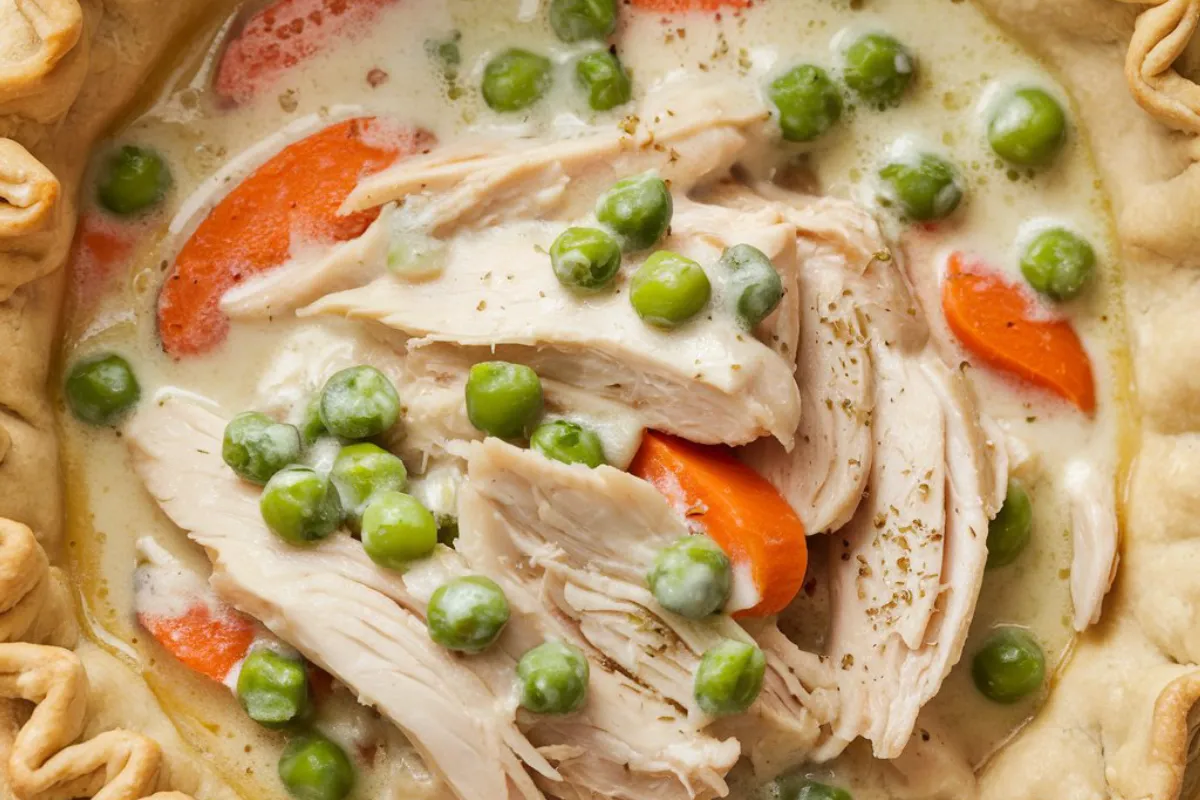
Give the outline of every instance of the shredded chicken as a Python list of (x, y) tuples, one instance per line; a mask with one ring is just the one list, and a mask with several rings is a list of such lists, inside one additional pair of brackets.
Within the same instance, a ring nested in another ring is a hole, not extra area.
[(225, 420), (191, 402), (165, 397), (139, 414), (127, 430), (138, 472), (167, 515), (208, 551), (214, 565), (213, 586), (223, 599), (252, 616), (357, 692), (362, 701), (376, 707), (406, 733), (430, 766), (442, 776), (462, 800), (578, 795), (636, 799), (652, 795), (685, 800), (723, 795), (723, 776), (737, 759), (737, 742), (721, 742), (697, 732), (670, 706), (600, 663), (593, 663), (588, 706), (566, 719), (517, 719), (512, 683), (517, 658), (532, 646), (565, 632), (529, 593), (508, 592), (513, 615), (498, 645), (486, 653), (464, 660), (431, 643), (423, 623), (424, 606), (435, 588), (448, 578), (474, 570), (462, 556), (445, 548), (401, 574), (374, 566), (354, 539), (337, 534), (314, 548), (291, 547), (270, 533), (260, 519), (256, 488), (239, 481), (218, 456)]
[[(642, 480), (605, 466), (592, 470), (565, 465), (491, 439), (470, 448), (468, 483), (459, 507), (464, 531), (458, 546), (476, 563), (523, 563), (530, 568), (520, 573), (527, 587), (538, 587), (562, 615), (572, 620), (589, 645), (624, 671), (688, 711), (697, 725), (708, 726), (715, 735), (736, 737), (758, 770), (767, 773), (801, 757), (824, 759), (836, 755), (847, 742), (833, 740), (828, 727), (837, 711), (837, 688), (829, 664), (813, 654), (803, 653), (768, 623), (752, 636), (725, 614), (697, 623), (660, 608), (644, 583), (657, 551), (689, 533), (685, 523), (656, 490)], [(703, 651), (725, 639), (757, 640), (767, 656), (768, 668), (760, 698), (746, 715), (714, 721), (705, 718), (693, 701), (693, 677)]]
[[(580, 300), (557, 282), (545, 253), (558, 229), (545, 223), (515, 222), (500, 228), (456, 237), (450, 244), (446, 273), (440, 280), (410, 285), (385, 277), (365, 286), (327, 296), (302, 311), (302, 316), (336, 316), (377, 321), (412, 338), (408, 346), (414, 352), (427, 343), (446, 342), (476, 349), (479, 361), (491, 357), (530, 365), (543, 377), (566, 383), (636, 409), (648, 425), (698, 442), (743, 444), (768, 434), (790, 447), (800, 416), (800, 398), (788, 361), (739, 327), (732, 315), (712, 313), (668, 333), (646, 325), (635, 313), (625, 292), (608, 293)], [(688, 255), (707, 244), (689, 239), (664, 245)]]
[(1065, 468), (1064, 485), (1071, 504), (1071, 521), (1073, 554), (1071, 568), (1070, 589), (1074, 608), (1073, 623), (1075, 630), (1080, 632), (1099, 621), (1104, 597), (1109, 590), (1115, 577), (1118, 563), (1118, 525), (1115, 510), (1114, 489), (1111, 478), (1103, 475), (1088, 461), (1074, 460)]

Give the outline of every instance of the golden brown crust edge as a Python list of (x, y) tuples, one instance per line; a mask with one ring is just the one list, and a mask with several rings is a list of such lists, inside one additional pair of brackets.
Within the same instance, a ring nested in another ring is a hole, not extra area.
[[(1178, 798), (1185, 789), (1192, 712), (1200, 695), (1200, 577), (1186, 570), (1200, 552), (1200, 370), (1200, 279), (1200, 226), (1191, 219), (1200, 205), (1200, 87), (1180, 72), (1200, 18), (1200, 0), (978, 0), (1000, 23), (1034, 47), (1072, 90), (1119, 220), (1128, 312), (1143, 428), (1128, 494), (1122, 573), (1100, 624), (1085, 636), (1042, 714), (984, 771), (981, 794), (989, 798)], [(113, 96), (114, 87), (134, 87), (205, 0), (0, 0), (0, 25), (25, 24), (38, 44), (32, 51), (0, 52), (0, 643), (0, 696), (34, 701), (36, 709), (26, 720), (13, 702), (0, 709), (0, 784), (22, 800), (59, 795), (66, 789), (108, 800), (141, 797), (169, 784), (208, 797), (230, 794), (228, 788), (194, 764), (176, 740), (165, 768), (162, 748), (146, 736), (120, 729), (121, 715), (88, 697), (88, 678), (120, 670), (77, 639), (65, 586), (45, 555), (58, 553), (62, 507), (52, 413), (46, 402), (46, 382), (74, 215), (72, 199), (93, 138), (128, 97)], [(1125, 77), (1131, 96), (1111, 91)], [(157, 732), (164, 741), (174, 734), (159, 723)], [(120, 25), (122, 49), (112, 33)]]
[[(59, 553), (63, 504), (52, 413), (47, 400), (47, 380), (64, 280), (62, 270), (74, 228), (73, 193), (95, 137), (130, 98), (166, 45), (207, 3), (203, 0), (83, 0), (0, 0), (0, 28), (11, 34), (0, 40), (0, 795), (24, 799), (88, 796), (106, 800), (189, 800), (189, 794), (156, 791), (171, 786), (208, 797), (236, 796), (189, 751), (161, 711), (128, 710), (112, 700), (138, 698), (131, 705), (157, 709), (149, 690), (118, 661), (78, 637), (68, 588), (48, 557)], [(138, 730), (126, 730), (132, 712)]]

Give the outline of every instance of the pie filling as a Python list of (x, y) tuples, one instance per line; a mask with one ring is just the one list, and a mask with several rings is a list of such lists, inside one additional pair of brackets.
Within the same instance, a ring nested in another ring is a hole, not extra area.
[(1129, 432), (1119, 272), (1107, 205), (1066, 92), (970, 4), (795, 2), (280, 0), (248, 5), (196, 33), (197, 47), (92, 159), (72, 263), (62, 375), (72, 561), (90, 636), (142, 671), (179, 728), (246, 796), (445, 798), (854, 798), (970, 796), (976, 775), (1045, 700), (1077, 634), (1097, 620), (1117, 563), (1118, 506)]

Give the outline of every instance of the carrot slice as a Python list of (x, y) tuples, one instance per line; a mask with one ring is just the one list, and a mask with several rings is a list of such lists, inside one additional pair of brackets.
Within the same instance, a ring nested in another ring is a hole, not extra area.
[(632, 0), (632, 5), (637, 8), (648, 11), (663, 13), (681, 13), (691, 11), (718, 11), (725, 8), (732, 9), (738, 9), (747, 8), (753, 6), (753, 0)]
[(360, 236), (378, 214), (378, 209), (341, 216), (337, 210), (362, 177), (385, 168), (399, 158), (428, 145), (429, 135), (369, 117), (339, 122), (285, 148), (235, 188), (209, 214), (179, 252), (158, 300), (158, 328), (165, 352), (176, 357), (206, 352), (222, 342), (230, 325), (218, 307), (223, 294), (236, 283), (285, 263), (298, 240), (310, 243), (343, 241)]
[(724, 550), (736, 567), (748, 568), (760, 600), (754, 607), (738, 612), (734, 616), (765, 616), (783, 611), (802, 587), (807, 565), (806, 537), (802, 521), (774, 487), (750, 467), (737, 460), (727, 447), (700, 445), (654, 431), (647, 431), (629, 472), (653, 484), (662, 494), (685, 511), (689, 521), (697, 525)]
[(1007, 283), (1003, 278), (968, 260), (962, 252), (950, 255), (947, 275), (942, 286), (942, 304), (949, 327), (969, 352), (991, 367), (1012, 374), (1061, 396), (1086, 413), (1094, 412), (1096, 402), (1093, 372), (1089, 358), (1077, 334), (1068, 321), (1046, 317), (1021, 287)]
[(79, 218), (70, 259), (70, 270), (73, 297), (76, 303), (94, 300), (102, 291), (109, 278), (113, 276), (121, 264), (129, 258), (132, 253), (135, 240), (134, 233), (126, 226), (97, 213), (86, 213)]
[(339, 37), (353, 37), (364, 32), (381, 10), (397, 0), (278, 0), (250, 18), (238, 36), (229, 43), (218, 66), (213, 88), (219, 96), (232, 105), (245, 103), (274, 85), (286, 71), (319, 52)]
[(244, 658), (256, 636), (256, 627), (252, 620), (231, 610), (223, 610), (215, 615), (205, 603), (191, 606), (180, 616), (167, 616), (138, 613), (138, 621), (169, 652), (191, 669), (217, 681), (223, 681), (235, 665)]

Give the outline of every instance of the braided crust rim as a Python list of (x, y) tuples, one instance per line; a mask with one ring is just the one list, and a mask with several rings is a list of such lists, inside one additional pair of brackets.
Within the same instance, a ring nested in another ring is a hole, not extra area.
[(51, 172), (18, 143), (10, 139), (0, 139), (0, 237), (13, 237), (39, 231), (51, 220), (61, 191), (59, 182)]
[(1200, 23), (1200, 0), (1117, 0), (1123, 3), (1153, 6), (1138, 17), (1125, 61), (1125, 75), (1133, 95), (1140, 105), (1164, 124), (1179, 130), (1200, 134), (1200, 86), (1182, 75), (1173, 66), (1185, 52)]
[(63, 647), (14, 641), (25, 637), (58, 641), (75, 638), (61, 631), (41, 632), (38, 626), (70, 615), (69, 602), (45, 554), (29, 527), (0, 518), (0, 641), (0, 697), (34, 703), (35, 709), (15, 737), (7, 764), (9, 785), (18, 800), (62, 800), (89, 796), (99, 800), (131, 800), (146, 797), (156, 800), (191, 800), (185, 795), (173, 792), (152, 794), (158, 782), (162, 756), (159, 746), (146, 736), (120, 729), (104, 732), (84, 742), (74, 743), (84, 731), (88, 707), (88, 677), (77, 654)]
[(24, 17), (40, 41), (39, 47), (25, 58), (0, 66), (0, 103), (27, 96), (38, 88), (38, 84), (72, 51), (79, 42), (83, 31), (83, 14), (78, 0), (12, 0), (18, 13)]

